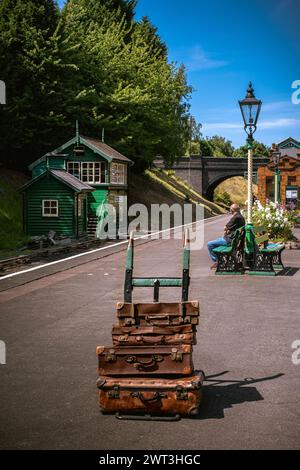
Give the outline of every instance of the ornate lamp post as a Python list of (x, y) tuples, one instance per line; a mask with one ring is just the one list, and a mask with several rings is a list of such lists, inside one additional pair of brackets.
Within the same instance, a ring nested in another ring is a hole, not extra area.
[(252, 224), (252, 208), (253, 192), (252, 188), (253, 168), (253, 135), (257, 127), (257, 123), (261, 108), (262, 101), (255, 98), (254, 94), (254, 90), (250, 81), (247, 91), (247, 94), (244, 100), (239, 101), (239, 103), (244, 123), (244, 129), (247, 134), (248, 158), (248, 216), (247, 220), (248, 224)]
[(279, 146), (273, 145), (272, 148), (271, 156), (274, 164), (274, 202), (279, 204), (280, 200), (280, 176), (279, 163), (281, 155), (281, 153), (278, 147)]
[(244, 129), (247, 135), (248, 159), (248, 195), (247, 200), (248, 208), (246, 231), (245, 253), (249, 261), (249, 256), (253, 256), (254, 249), (251, 232), (253, 228), (252, 221), (252, 214), (253, 192), (252, 182), (253, 174), (253, 144), (254, 140), (253, 135), (257, 127), (257, 123), (261, 108), (262, 101), (257, 99), (254, 94), (254, 90), (250, 81), (249, 83), (246, 96), (247, 97), (239, 102), (244, 124)]

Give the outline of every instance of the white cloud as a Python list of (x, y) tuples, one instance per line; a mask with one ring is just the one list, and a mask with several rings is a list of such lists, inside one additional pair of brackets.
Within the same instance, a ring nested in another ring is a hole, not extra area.
[(259, 127), (262, 129), (268, 129), (285, 127), (289, 127), (300, 126), (300, 119), (282, 118), (278, 118), (280, 119), (276, 119), (267, 121), (263, 121), (259, 123)]
[(184, 63), (190, 72), (202, 70), (207, 69), (213, 69), (223, 67), (229, 64), (228, 62), (223, 60), (214, 59), (205, 53), (202, 47), (197, 45), (190, 49), (180, 49), (176, 51), (171, 51), (170, 58), (173, 60)]
[[(278, 128), (289, 127), (300, 126), (300, 119), (279, 118), (279, 119), (270, 120), (266, 121), (261, 121), (257, 124), (259, 129), (267, 129)], [(229, 129), (243, 129), (242, 123), (235, 123), (220, 122), (216, 123), (203, 123), (203, 130), (208, 130)]]
[(291, 109), (292, 105), (292, 104), (291, 100), (287, 101), (278, 101), (266, 103), (263, 103), (262, 109), (265, 111), (269, 112), (272, 111), (287, 110)]
[(218, 68), (226, 66), (228, 62), (223, 60), (219, 60), (213, 59), (206, 55), (203, 49), (199, 46), (195, 46), (190, 52), (190, 59), (186, 63), (187, 67), (190, 71), (194, 71), (206, 69), (211, 69)]
[(220, 122), (218, 123), (203, 123), (203, 129), (207, 130), (224, 129), (241, 129), (243, 128), (241, 123), (237, 124), (233, 123)]

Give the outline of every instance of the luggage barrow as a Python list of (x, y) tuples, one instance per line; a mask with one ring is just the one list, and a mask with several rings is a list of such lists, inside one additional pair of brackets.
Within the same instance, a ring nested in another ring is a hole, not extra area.
[[(105, 415), (114, 413), (118, 420), (177, 421), (183, 416), (195, 417), (198, 413), (198, 407), (201, 401), (204, 374), (201, 370), (188, 377), (173, 378), (167, 377), (160, 377), (155, 380), (144, 376), (138, 383), (125, 378), (100, 377), (97, 384), (102, 393), (103, 402), (107, 405), (107, 399), (112, 398), (119, 402), (120, 409), (116, 412), (104, 410)], [(181, 287), (181, 304), (184, 311), (186, 307), (184, 303), (188, 303), (188, 299), (190, 280), (189, 270), (190, 266), (189, 234), (187, 229), (184, 234), (182, 264), (182, 277), (133, 277), (134, 251), (134, 240), (133, 233), (130, 234), (127, 252), (124, 288), (124, 303), (132, 305), (132, 292), (135, 287), (153, 287), (153, 303), (159, 307), (159, 295), (161, 287)], [(134, 414), (127, 412), (126, 405), (122, 411), (122, 402), (124, 398), (135, 404)], [(192, 316), (185, 317), (188, 322), (198, 322), (196, 316), (191, 320)], [(148, 315), (153, 320), (167, 315)], [(137, 409), (141, 403), (145, 405), (146, 409)], [(197, 301), (195, 310), (199, 313)], [(161, 322), (162, 326), (167, 324)]]

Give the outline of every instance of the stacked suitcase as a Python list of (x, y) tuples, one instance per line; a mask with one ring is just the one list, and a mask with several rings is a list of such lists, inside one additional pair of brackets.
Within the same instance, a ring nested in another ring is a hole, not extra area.
[[(116, 413), (118, 418), (135, 419), (156, 419), (163, 416), (167, 419), (178, 419), (182, 416), (198, 415), (202, 392), (203, 373), (194, 371), (192, 356), (193, 346), (196, 342), (196, 329), (199, 318), (199, 305), (197, 301), (190, 302), (187, 300), (189, 283), (189, 252), (187, 233), (184, 244), (183, 265), (183, 278), (133, 278), (133, 236), (130, 237), (127, 255), (124, 301), (117, 304), (117, 322), (112, 329), (112, 347), (99, 346), (97, 350), (99, 378), (97, 384), (99, 391), (99, 406), (104, 413)], [(132, 290), (134, 286), (154, 287), (154, 303), (132, 303)], [(159, 287), (182, 287), (182, 302), (159, 302)]]

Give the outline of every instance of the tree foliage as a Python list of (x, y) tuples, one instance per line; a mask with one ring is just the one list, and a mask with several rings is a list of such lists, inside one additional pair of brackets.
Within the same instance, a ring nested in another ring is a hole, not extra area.
[(200, 147), (200, 155), (205, 156), (214, 156), (214, 149), (210, 142), (206, 139), (201, 139), (199, 143)]
[(198, 124), (196, 120), (193, 116), (190, 116), (187, 122), (187, 127), (186, 132), (188, 136), (188, 139), (185, 154), (186, 155), (190, 156), (191, 155), (201, 155), (201, 147), (200, 149), (202, 136), (201, 130), (202, 126), (199, 122)]
[(69, 63), (68, 57), (71, 47), (66, 40), (62, 40), (61, 23), (59, 17), (59, 11), (52, 0), (3, 0), (0, 4), (0, 61), (1, 79), (5, 81), (7, 89), (7, 104), (0, 107), (0, 146), (2, 159), (10, 165), (22, 168), (28, 163), (55, 144), (63, 137), (68, 121), (65, 111), (65, 103), (69, 99), (72, 103), (72, 74), (76, 69), (76, 65)]
[(218, 157), (233, 157), (234, 147), (232, 146), (232, 142), (224, 137), (223, 137), (216, 135), (215, 136), (209, 137), (207, 139), (208, 143), (210, 144), (213, 149), (213, 156)]
[(22, 168), (45, 152), (68, 140), (74, 133), (74, 120), (79, 119), (81, 132), (98, 137), (104, 127), (106, 142), (134, 160), (138, 169), (149, 166), (156, 155), (162, 155), (170, 163), (175, 157), (184, 153), (188, 137), (189, 101), (191, 90), (187, 83), (184, 67), (168, 62), (166, 46), (158, 35), (157, 30), (146, 17), (139, 21), (134, 18), (135, 0), (68, 0), (61, 13), (53, 0), (3, 0), (0, 4), (0, 79), (7, 83), (7, 105), (0, 108), (1, 154), (6, 156), (6, 163)]
[[(1, 0), (0, 5), (0, 80), (5, 80), (7, 91), (7, 105), (0, 105), (0, 153), (2, 162), (21, 169), (46, 152), (69, 140), (74, 135), (75, 119), (79, 120), (81, 133), (97, 137), (105, 130), (105, 141), (136, 162), (135, 169), (142, 169), (150, 165), (156, 155), (162, 155), (169, 166), (177, 156), (195, 154), (210, 156), (244, 156), (248, 153), (245, 146), (234, 150), (230, 141), (219, 135), (204, 139), (201, 133), (201, 126), (190, 114), (189, 101), (192, 90), (187, 83), (185, 68), (169, 62), (167, 46), (160, 37), (156, 28), (146, 16), (137, 22), (135, 15), (136, 0), (68, 0), (61, 12), (53, 0)], [(256, 141), (254, 155), (267, 156), (269, 149)]]
[[(262, 143), (255, 140), (254, 139), (253, 146), (253, 156), (256, 157), (269, 157), (271, 149), (269, 147)], [(247, 157), (248, 149), (248, 145), (244, 145), (234, 150), (233, 155), (235, 157)]]

